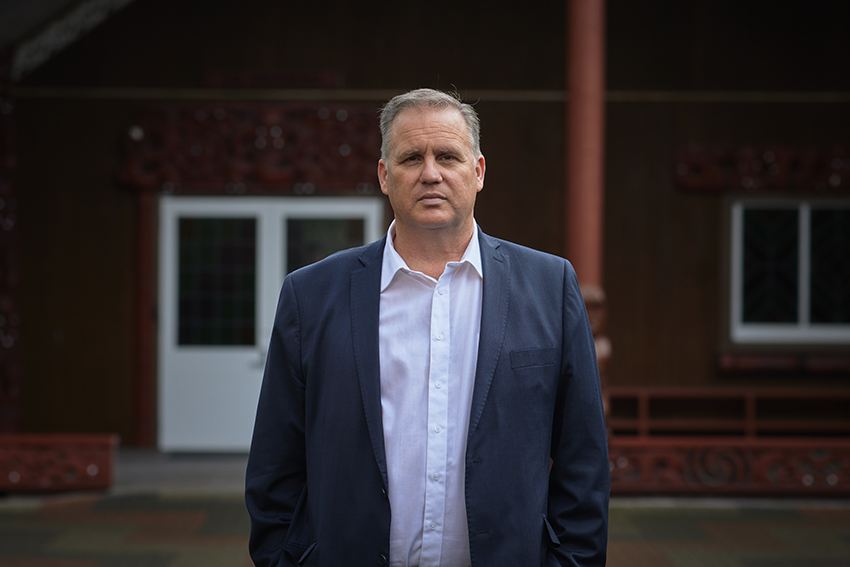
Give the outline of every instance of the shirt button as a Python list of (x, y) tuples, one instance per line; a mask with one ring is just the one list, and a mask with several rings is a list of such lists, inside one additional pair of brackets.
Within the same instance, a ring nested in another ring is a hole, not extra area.
[(440, 479), (440, 475), (438, 474), (434, 474), (433, 476), (433, 480), (435, 481), (439, 481)]
[(436, 388), (439, 389), (442, 387), (442, 383), (439, 381), (437, 381), (435, 385)]
[(439, 296), (440, 295), (444, 295), (445, 292), (444, 291), (441, 287), (438, 291)]
[(443, 337), (442, 333), (438, 333), (435, 338), (436, 338), (436, 340), (440, 341), (444, 338)]
[(432, 523), (431, 523), (429, 527), (431, 531), (435, 531), (437, 527), (436, 524)]
[(435, 426), (434, 429), (435, 432), (438, 433), (442, 430), (441, 429), (439, 426)]

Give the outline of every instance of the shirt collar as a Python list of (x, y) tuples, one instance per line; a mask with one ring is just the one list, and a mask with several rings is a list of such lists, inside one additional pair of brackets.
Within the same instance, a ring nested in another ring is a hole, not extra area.
[[(401, 270), (405, 270), (413, 272), (394, 248), (393, 240), (395, 236), (395, 220), (393, 220), (388, 230), (385, 248), (384, 246), (380, 291), (382, 292), (389, 286), (396, 273)], [(483, 272), (481, 254), (478, 235), (478, 226), (474, 221), (474, 229), (472, 237), (460, 261), (456, 262), (450, 262), (450, 264), (456, 264), (469, 263), (483, 280)]]

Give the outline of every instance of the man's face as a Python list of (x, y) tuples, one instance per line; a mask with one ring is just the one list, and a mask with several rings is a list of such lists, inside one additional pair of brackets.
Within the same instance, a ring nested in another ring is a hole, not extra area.
[(396, 223), (410, 229), (457, 229), (472, 226), (473, 212), (476, 195), (483, 187), (485, 164), (483, 156), (474, 156), (470, 144), (467, 126), (460, 112), (454, 109), (426, 109), (402, 110), (395, 118), (391, 127), (388, 157), (379, 161), (378, 176), (382, 192), (388, 196), (395, 215)]

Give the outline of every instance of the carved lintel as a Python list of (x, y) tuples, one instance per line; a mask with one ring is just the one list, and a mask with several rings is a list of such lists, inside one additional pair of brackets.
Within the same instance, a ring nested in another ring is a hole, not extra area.
[(353, 103), (287, 102), (274, 104), (230, 103), (213, 103), (202, 105), (174, 105), (145, 112), (127, 131), (125, 139), (127, 156), (119, 175), (123, 183), (142, 191), (194, 194), (278, 194), (301, 195), (342, 194), (375, 194), (379, 191), (376, 170), (380, 146), (377, 111), (373, 105)]
[(679, 189), (686, 192), (723, 194), (728, 193), (754, 194), (793, 193), (835, 195), (850, 193), (850, 153), (845, 147), (821, 148), (798, 148), (774, 146), (758, 147), (724, 147), (706, 148), (695, 145), (678, 153), (674, 165), (674, 180)]

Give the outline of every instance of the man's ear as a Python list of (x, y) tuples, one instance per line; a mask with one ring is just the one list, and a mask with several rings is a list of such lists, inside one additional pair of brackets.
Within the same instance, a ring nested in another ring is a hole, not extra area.
[(383, 194), (387, 195), (388, 191), (386, 179), (388, 174), (386, 164), (384, 160), (380, 159), (378, 163), (377, 173), (380, 187)]
[(477, 191), (479, 192), (483, 189), (486, 166), (485, 159), (483, 155), (479, 155), (478, 159), (477, 159), (475, 168), (478, 187)]

